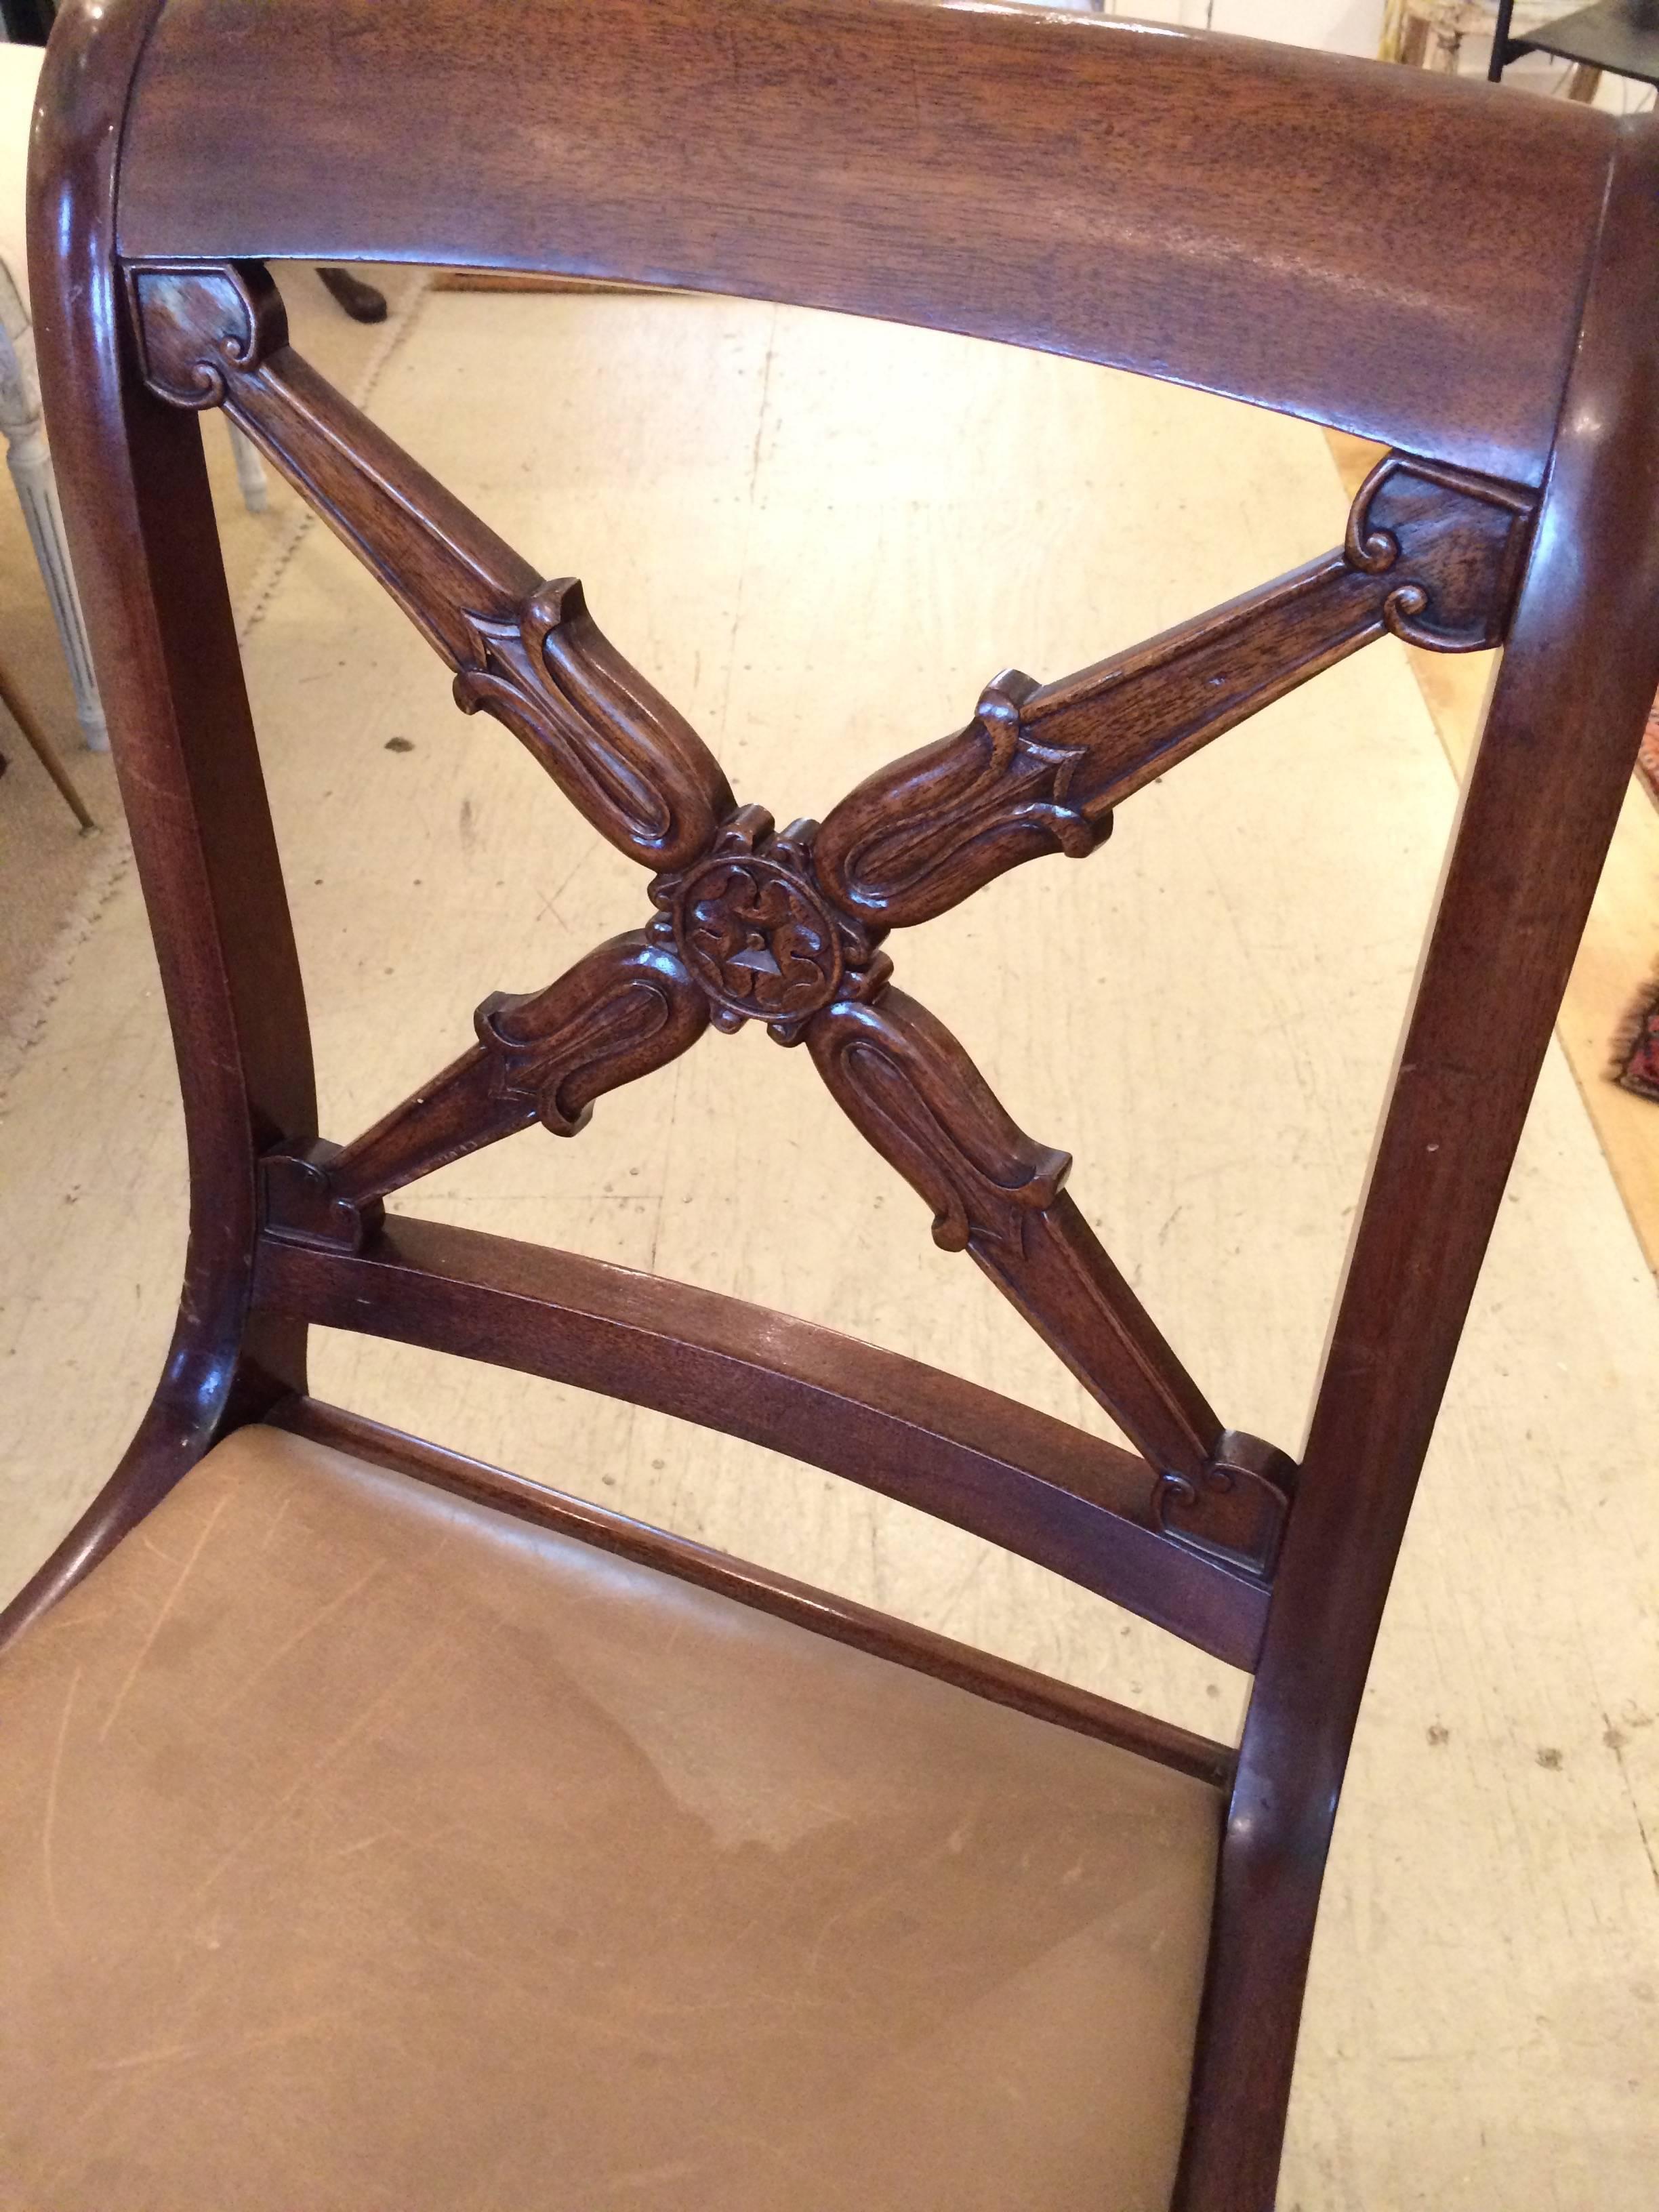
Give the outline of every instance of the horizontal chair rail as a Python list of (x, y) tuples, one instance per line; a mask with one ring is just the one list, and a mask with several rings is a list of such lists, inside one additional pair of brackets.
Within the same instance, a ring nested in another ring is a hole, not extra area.
[[(0, 1625), (16, 1634), (97, 1563), (225, 1435), (264, 1419), (1197, 1774), (1229, 1791), (1175, 2212), (1271, 2212), (1323, 1864), (1390, 1573), (1528, 1100), (1659, 672), (1659, 123), (1290, 48), (970, 0), (64, 0), (41, 81), (31, 167), (30, 258), (47, 422), (179, 1060), (192, 1208), (178, 1328), (160, 1385), (116, 1474)], [(885, 318), (1108, 363), (1362, 433), (1390, 449), (1356, 502), (1340, 554), (1069, 677), (994, 677), (966, 726), (881, 768), (813, 824), (738, 805), (702, 741), (598, 630), (573, 580), (545, 580), (293, 356), (264, 260), (385, 259), (616, 278)], [(1395, 1073), (1299, 1468), (1217, 1413), (1064, 1196), (1065, 1155), (1013, 1124), (954, 1036), (890, 983), (890, 932), (924, 923), (1027, 859), (1096, 849), (1120, 800), (1250, 710), (1382, 629), (1449, 651), (1504, 647)], [(650, 913), (543, 990), (484, 1000), (472, 1048), (343, 1150), (319, 1135), (303, 994), (196, 425), (186, 410), (222, 404), (356, 548), (458, 677), (457, 704), (496, 716), (611, 844), (650, 871)], [(1143, 1457), (914, 1361), (702, 1290), (398, 1213), (382, 1202), (423, 1171), (534, 1121), (572, 1136), (592, 1101), (719, 1030), (760, 1019), (805, 1056), (861, 1133), (1136, 1441)], [(540, 1375), (743, 1438), (905, 1503), (1059, 1574), (1255, 1675), (1237, 1754), (581, 1502), (310, 1401), (305, 1347), (317, 1324)]]
[(398, 259), (576, 273), (774, 298), (1018, 342), (1232, 394), (1513, 481), (1537, 484), (1549, 447), (1615, 132), (1612, 118), (1420, 73), (1360, 70), (1336, 57), (1167, 27), (890, 0), (606, 0), (600, 38), (587, 0), (485, 0), (445, 15), (379, 0), (343, 0), (289, 13), (276, 41), (244, 0), (170, 0), (148, 41), (124, 136), (118, 225), (122, 255)]
[(1224, 1745), (1078, 1687), (693, 1541), (309, 1398), (292, 1398), (273, 1409), (270, 1424), (696, 1584), (1049, 1722), (1129, 1749), (1224, 1790), (1231, 1785), (1237, 1754)]
[(397, 1217), (358, 1255), (264, 1240), (255, 1274), (256, 1310), (488, 1361), (635, 1402), (781, 1451), (927, 1511), (1066, 1577), (1243, 1669), (1254, 1666), (1265, 1627), (1270, 1588), (1144, 1524), (1150, 1471), (1139, 1457), (960, 1379), (797, 1319), (589, 1259), (436, 1223)]

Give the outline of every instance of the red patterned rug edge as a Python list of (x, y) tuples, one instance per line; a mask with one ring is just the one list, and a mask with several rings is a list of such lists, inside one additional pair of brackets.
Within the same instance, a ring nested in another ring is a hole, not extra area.
[[(1659, 975), (1655, 975), (1638, 995), (1614, 1042), (1613, 1063), (1608, 1071), (1613, 1080), (1633, 1094), (1659, 1103)], [(1638, 755), (1636, 779), (1656, 805), (1659, 805), (1659, 700), (1649, 714)]]
[(1608, 1071), (1616, 1083), (1632, 1094), (1659, 1103), (1659, 977), (1651, 979), (1634, 1003), (1614, 1042), (1613, 1063)]

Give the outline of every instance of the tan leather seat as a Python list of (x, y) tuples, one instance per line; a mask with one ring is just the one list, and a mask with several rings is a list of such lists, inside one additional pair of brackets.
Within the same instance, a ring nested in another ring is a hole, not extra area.
[(1220, 1801), (1203, 1783), (279, 1430), (234, 1435), (0, 1663), (11, 1790), (0, 1823), (0, 2202), (34, 2212), (412, 2212), (860, 2207), (860, 2212), (1152, 2212), (1172, 2186), (1207, 1929)]

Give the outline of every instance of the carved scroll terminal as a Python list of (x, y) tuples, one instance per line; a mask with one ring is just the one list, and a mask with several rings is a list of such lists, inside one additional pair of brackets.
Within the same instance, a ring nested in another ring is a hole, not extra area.
[(690, 1048), (708, 1025), (708, 1006), (673, 953), (636, 930), (602, 944), (547, 989), (530, 994), (494, 994), (476, 1012), (478, 1042), (348, 1146), (319, 1146), (276, 1152), (262, 1163), (267, 1227), (284, 1240), (358, 1249), (384, 1195), (536, 1121), (562, 1137), (580, 1130), (598, 1097), (665, 1065)]
[(260, 1164), (270, 1235), (338, 1249), (372, 1235), (385, 1194), (533, 1121), (566, 1137), (580, 1129), (599, 1096), (671, 1061), (707, 1028), (761, 1020), (781, 1042), (805, 1040), (827, 1086), (868, 1139), (932, 1206), (936, 1242), (971, 1255), (1134, 1441), (1150, 1465), (1145, 1525), (1243, 1574), (1269, 1576), (1291, 1500), (1291, 1462), (1218, 1419), (1064, 1189), (1069, 1158), (1020, 1131), (948, 1030), (888, 984), (887, 932), (938, 915), (1006, 870), (1046, 852), (1085, 857), (1111, 834), (1115, 806), (1163, 771), (1334, 662), (1389, 632), (1433, 650), (1468, 651), (1502, 641), (1537, 504), (1533, 493), (1401, 454), (1388, 455), (1359, 491), (1342, 546), (1256, 591), (1055, 683), (1006, 670), (985, 689), (966, 727), (878, 770), (828, 813), (777, 832), (763, 808), (737, 805), (723, 772), (689, 724), (606, 641), (574, 579), (548, 582), (292, 353), (276, 291), (258, 264), (151, 264), (129, 268), (134, 325), (149, 388), (179, 406), (225, 408), (392, 594), (453, 672), (457, 703), (492, 714), (519, 738), (596, 830), (651, 872), (652, 922), (600, 946), (545, 991), (489, 998), (477, 1012), (477, 1043), (351, 1145), (280, 1147)]
[(899, 992), (889, 989), (872, 1005), (834, 1005), (807, 1025), (807, 1045), (830, 1090), (868, 1139), (933, 1207), (933, 1238), (945, 1250), (967, 1250), (1109, 1412), (1158, 1470), (1177, 1470), (1199, 1480), (1222, 1425), (1062, 1188), (1071, 1165), (1068, 1155), (1034, 1142), (1012, 1121), (955, 1038), (932, 1015)]
[(914, 926), (945, 911), (998, 874), (1046, 851), (1084, 857), (1109, 835), (1113, 808), (1140, 786), (1309, 678), (1388, 631), (1438, 651), (1474, 651), (1502, 641), (1528, 541), (1535, 495), (1462, 472), (1392, 453), (1370, 476), (1353, 504), (1344, 547), (1271, 584), (1091, 668), (1044, 686), (1014, 671), (995, 678), (965, 729), (878, 770), (826, 816), (815, 846), (820, 883), (845, 908), (882, 927)]
[(568, 578), (548, 583), (290, 349), (280, 298), (258, 264), (137, 264), (129, 279), (140, 349), (150, 388), (180, 406), (222, 406), (388, 590), (455, 672), (455, 697), (465, 711), (488, 710), (524, 743), (594, 829), (653, 871), (684, 866), (704, 849), (734, 803), (721, 770), (689, 723), (606, 640), (588, 612), (580, 584)]
[(598, 948), (548, 990), (531, 994), (496, 994), (482, 1004), (475, 1018), (481, 1045), (493, 1063), (492, 1094), (530, 1109), (545, 1128), (567, 1138), (585, 1127), (596, 1098), (672, 1061), (698, 1039), (709, 1021), (707, 1003), (674, 955), (638, 932), (629, 932)]
[(1168, 1471), (1162, 1476), (1155, 1494), (1156, 1525), (1188, 1547), (1224, 1564), (1244, 1566), (1259, 1576), (1269, 1577), (1276, 1562), (1291, 1505), (1297, 1469), (1286, 1455), (1247, 1433), (1229, 1431), (1221, 1437), (1212, 1458), (1196, 1479)]
[(1054, 1202), (1071, 1169), (1070, 1156), (1033, 1141), (1012, 1121), (954, 1037), (924, 1007), (890, 988), (872, 1005), (846, 1001), (829, 1008), (806, 1030), (809, 1050), (830, 1090), (868, 1139), (933, 1206), (934, 1242), (948, 1252), (972, 1249), (981, 1257), (1022, 1250), (1026, 1221)]
[(580, 580), (564, 578), (544, 585), (501, 619), (468, 611), (465, 618), (473, 652), (458, 668), (453, 695), (465, 713), (487, 710), (526, 744), (580, 812), (642, 866), (673, 866), (706, 847), (732, 799), (721, 776), (704, 774), (702, 743), (672, 707), (617, 653), (591, 618)]

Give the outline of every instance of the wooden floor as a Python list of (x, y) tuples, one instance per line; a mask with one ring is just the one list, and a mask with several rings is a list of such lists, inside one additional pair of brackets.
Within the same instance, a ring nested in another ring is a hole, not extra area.
[[(714, 744), (743, 799), (816, 816), (874, 763), (959, 725), (1002, 665), (1055, 677), (1339, 543), (1347, 501), (1323, 436), (1304, 427), (1071, 363), (750, 305), (676, 298), (433, 296), (380, 376), (376, 416), (549, 574), (582, 574), (597, 620)], [(1564, 1056), (1547, 1065), (1386, 1621), (1322, 1918), (1286, 2166), (1284, 2212), (1651, 2212), (1659, 2155), (1659, 1297)], [(1077, 1154), (1073, 1191), (1228, 1420), (1297, 1447), (1365, 1154), (1455, 797), (1452, 774), (1406, 655), (1390, 642), (1336, 670), (1134, 799), (1091, 862), (1040, 861), (893, 947), (904, 981), (955, 1027), (1025, 1127)], [(331, 538), (312, 531), (264, 598), (246, 645), (319, 1032), (325, 1128), (343, 1138), (460, 1049), (487, 990), (533, 988), (646, 910), (641, 875), (595, 839), (501, 729), (456, 716), (439, 665)], [(819, 1317), (1093, 1425), (1103, 1419), (969, 1265), (932, 1247), (925, 1209), (841, 1120), (801, 1054), (713, 1034), (673, 1068), (607, 1101), (571, 1144), (531, 1131), (405, 1194), (410, 1209), (573, 1246)], [(0, 1565), (17, 1581), (108, 1471), (161, 1362), (183, 1238), (181, 1148), (168, 1047), (136, 892), (120, 880), (88, 934), (6, 1097)], [(325, 1340), (316, 1366), (325, 1395), (1215, 1732), (1237, 1726), (1241, 1680), (1030, 1567), (763, 1451), (565, 1390), (384, 1347)]]

